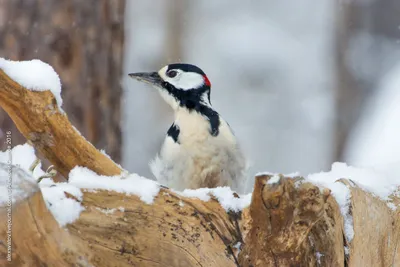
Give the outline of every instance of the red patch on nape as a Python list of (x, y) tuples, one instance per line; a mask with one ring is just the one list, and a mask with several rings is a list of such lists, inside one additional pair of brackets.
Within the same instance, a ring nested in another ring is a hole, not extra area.
[(211, 87), (211, 84), (207, 76), (205, 75), (203, 75), (205, 85), (209, 87)]

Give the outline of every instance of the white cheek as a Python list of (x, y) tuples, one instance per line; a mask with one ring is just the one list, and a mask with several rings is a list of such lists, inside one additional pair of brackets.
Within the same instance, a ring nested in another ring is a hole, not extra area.
[(201, 87), (204, 83), (204, 79), (200, 74), (194, 73), (183, 73), (180, 75), (180, 79), (177, 82), (176, 87), (184, 90), (188, 90), (190, 89), (197, 88)]
[(166, 91), (163, 89), (157, 88), (159, 92), (162, 97), (174, 110), (178, 108), (179, 106), (179, 104), (175, 98)]
[(184, 90), (188, 90), (201, 87), (204, 83), (204, 79), (201, 74), (194, 73), (190, 73), (182, 72), (175, 78), (167, 78), (167, 81), (175, 87)]

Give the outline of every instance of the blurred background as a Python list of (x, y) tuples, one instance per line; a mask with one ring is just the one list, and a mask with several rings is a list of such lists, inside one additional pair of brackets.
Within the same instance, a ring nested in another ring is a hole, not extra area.
[[(287, 173), (298, 172), (305, 174), (329, 169), (334, 161), (344, 161), (351, 165), (373, 168), (390, 172), (400, 170), (400, 0), (352, 0), (244, 1), (234, 0), (204, 1), (166, 0), (87, 0), (83, 1), (31, 0), (0, 0), (0, 57), (16, 60), (40, 59), (52, 65), (60, 75), (63, 86), (64, 109), (77, 129), (99, 149), (103, 149), (125, 168), (151, 178), (148, 163), (158, 151), (173, 119), (172, 111), (152, 88), (129, 79), (128, 72), (155, 71), (170, 63), (183, 62), (198, 65), (206, 72), (212, 83), (212, 104), (232, 126), (251, 164), (250, 176), (260, 171)], [(12, 129), (14, 145), (25, 142), (4, 112), (0, 110), (0, 140), (4, 148), (4, 132)]]

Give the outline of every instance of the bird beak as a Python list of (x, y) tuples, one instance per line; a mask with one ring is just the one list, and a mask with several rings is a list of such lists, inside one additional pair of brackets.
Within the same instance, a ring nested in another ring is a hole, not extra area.
[(157, 72), (152, 72), (148, 73), (133, 73), (127, 74), (131, 77), (139, 81), (153, 85), (157, 86), (161, 86), (161, 85), (163, 81), (162, 79)]

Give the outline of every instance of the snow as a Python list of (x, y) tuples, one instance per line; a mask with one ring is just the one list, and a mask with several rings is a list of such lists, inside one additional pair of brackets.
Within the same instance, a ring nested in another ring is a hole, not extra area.
[[(29, 173), (22, 169), (18, 167), (10, 165), (6, 162), (0, 162), (0, 206), (9, 206), (16, 202), (24, 199), (28, 197), (39, 190), (39, 189), (35, 180)], [(10, 177), (10, 172), (12, 173), (12, 177)]]
[[(353, 183), (361, 188), (386, 202), (389, 208), (396, 209), (396, 206), (390, 201), (389, 196), (394, 193), (399, 185), (398, 179), (396, 179), (396, 175), (389, 176), (385, 174), (372, 169), (360, 168), (349, 166), (345, 163), (335, 162), (329, 172), (322, 172), (308, 175), (304, 181), (297, 181), (295, 186), (299, 186), (303, 182), (310, 182), (322, 188), (327, 188), (331, 190), (331, 193), (335, 198), (340, 208), (341, 213), (344, 219), (345, 237), (350, 242), (354, 238), (353, 221), (349, 208), (351, 199), (350, 190), (346, 185), (337, 181), (342, 178), (348, 179)], [(194, 190), (188, 189), (181, 192), (174, 191), (179, 195), (192, 198), (197, 198), (203, 201), (209, 201), (212, 196), (216, 197), (222, 206), (227, 211), (238, 211), (250, 205), (251, 199), (251, 194), (241, 195), (240, 198), (235, 198), (232, 190), (228, 187), (219, 187), (214, 189), (204, 188)], [(256, 175), (269, 175), (273, 176), (267, 182), (267, 184), (273, 184), (279, 182), (280, 175), (269, 172), (263, 172)], [(288, 177), (295, 177), (300, 176), (299, 172), (284, 175)]]
[[(263, 172), (259, 172), (254, 175), (257, 176), (262, 176), (266, 175), (270, 176), (281, 175), (278, 173), (271, 172), (265, 171)], [(298, 172), (291, 172), (293, 173), (283, 174), (284, 177), (288, 177), (292, 178), (297, 177), (302, 175)]]
[(118, 207), (118, 210), (121, 212), (125, 212), (125, 208), (121, 206), (122, 207)]
[[(9, 183), (12, 181), (11, 189), (12, 193), (11, 201), (14, 203), (27, 197), (32, 193), (37, 191), (38, 189), (35, 178), (45, 173), (39, 168), (35, 168), (33, 175), (30, 173), (29, 168), (36, 158), (33, 147), (27, 144), (15, 146), (13, 149), (0, 152), (0, 206), (9, 200)], [(10, 170), (12, 174), (12, 176), (10, 180)], [(40, 167), (40, 162), (37, 167)]]
[[(394, 203), (390, 202), (387, 202), (387, 206), (391, 209), (395, 211), (397, 208), (397, 207)], [(397, 195), (398, 197), (398, 194)]]
[(332, 166), (331, 171), (307, 175), (306, 180), (322, 187), (330, 188), (332, 196), (334, 196), (340, 207), (341, 213), (344, 219), (345, 236), (348, 242), (349, 242), (354, 238), (353, 221), (352, 217), (349, 211), (350, 199), (351, 201), (350, 189), (345, 185), (336, 181), (342, 178), (348, 179), (349, 180), (359, 187), (371, 193), (375, 196), (381, 199), (387, 203), (389, 208), (396, 209), (395, 205), (390, 202), (389, 196), (394, 193), (399, 185), (399, 180), (396, 175), (390, 176), (383, 172), (379, 172), (373, 169), (359, 168), (349, 166), (345, 163), (335, 162)]
[(350, 250), (348, 246), (344, 246), (344, 249), (345, 255), (349, 256), (350, 254)]
[[(47, 178), (43, 179), (39, 184), (44, 199), (47, 206), (61, 227), (78, 219), (80, 214), (84, 209), (81, 204), (82, 196), (81, 187), (87, 186), (88, 191), (94, 191), (94, 189), (103, 189), (136, 194), (140, 196), (142, 200), (147, 203), (151, 203), (154, 196), (158, 193), (159, 187), (155, 182), (146, 179), (133, 174), (128, 176), (126, 179), (111, 177), (99, 176), (93, 172), (81, 167), (76, 167), (71, 173), (71, 183), (54, 183), (51, 179)], [(8, 179), (9, 162), (14, 166), (12, 170), (13, 174), (12, 181), (12, 202), (28, 197), (32, 193), (39, 190), (36, 180), (45, 173), (41, 168), (40, 162), (31, 175), (29, 168), (36, 159), (34, 148), (27, 144), (15, 146), (11, 151), (0, 152), (0, 205), (9, 202)], [(74, 196), (69, 198), (66, 193)], [(123, 206), (118, 209), (124, 211)]]
[(325, 255), (317, 251), (315, 254), (316, 255), (317, 263), (320, 264), (321, 264), (321, 257), (322, 257)]
[(115, 208), (108, 209), (110, 208), (103, 209), (98, 207), (96, 207), (96, 208), (96, 209), (103, 213), (107, 215), (112, 214), (118, 209)]
[[(12, 202), (24, 199), (34, 192), (40, 189), (47, 207), (61, 226), (63, 226), (76, 220), (79, 216), (80, 212), (85, 209), (78, 202), (83, 198), (80, 189), (66, 183), (54, 183), (51, 179), (45, 178), (37, 185), (37, 179), (46, 173), (41, 169), (41, 163), (38, 164), (31, 174), (29, 168), (36, 159), (34, 148), (30, 144), (16, 145), (11, 151), (9, 151), (0, 152), (0, 166), (6, 165), (7, 167), (10, 162), (13, 166), (12, 187)], [(5, 168), (0, 168), (0, 204), (5, 201), (9, 194), (6, 190), (5, 184), (9, 176), (6, 172)], [(68, 198), (64, 191), (75, 197), (78, 201), (72, 198)], [(11, 161), (10, 161), (10, 152), (11, 152)]]
[[(86, 168), (82, 167), (76, 167), (70, 172), (69, 179), (69, 183), (54, 183), (50, 178), (45, 178), (39, 183), (46, 205), (60, 225), (64, 226), (78, 219), (80, 214), (84, 209), (81, 204), (82, 198), (82, 190), (94, 192), (98, 189), (111, 190), (122, 193), (133, 194), (138, 195), (143, 202), (151, 204), (154, 198), (159, 192), (159, 185), (153, 181), (139, 176), (135, 174), (130, 174), (124, 177), (125, 173), (121, 176), (111, 177), (101, 176)], [(29, 168), (36, 159), (34, 148), (27, 144), (15, 146), (11, 151), (0, 152), (0, 204), (9, 202), (8, 183), (8, 170), (9, 162), (14, 165), (13, 170), (12, 201), (14, 202), (19, 199), (23, 199), (29, 196), (29, 194), (38, 190), (38, 186), (36, 180), (45, 173), (41, 168), (40, 162), (31, 175)], [(109, 214), (116, 210), (115, 209), (101, 211)], [(119, 207), (118, 209), (123, 212), (125, 208)], [(20, 185), (23, 181), (23, 186)], [(71, 195), (70, 197), (66, 193)]]
[[(73, 222), (78, 219), (80, 214), (85, 208), (81, 206), (80, 201), (82, 201), (82, 194), (81, 190), (67, 183), (54, 183), (51, 179), (45, 178), (40, 184), (42, 194), (48, 208), (52, 213), (54, 217), (57, 221), (62, 227), (68, 224)], [(67, 197), (66, 192), (70, 194), (78, 200)]]
[(318, 173), (309, 175), (307, 179), (315, 183), (324, 185), (328, 187), (335, 183), (336, 180), (343, 178), (349, 179), (361, 188), (372, 193), (374, 195), (385, 201), (390, 201), (389, 196), (396, 190), (400, 183), (400, 181), (396, 174), (392, 175), (388, 175), (384, 172), (381, 172), (374, 169), (360, 168), (349, 166), (345, 163), (336, 162), (332, 164), (331, 171)]
[(237, 243), (232, 246), (232, 247), (236, 249), (235, 254), (235, 255), (237, 258), (240, 252), (241, 252), (242, 244), (241, 242), (237, 242)]
[(278, 175), (274, 175), (268, 180), (267, 184), (274, 184), (279, 182), (280, 180), (280, 176)]
[(331, 193), (335, 198), (338, 204), (339, 204), (340, 210), (344, 220), (344, 229), (346, 240), (349, 242), (353, 239), (354, 235), (353, 223), (353, 219), (350, 213), (351, 196), (349, 188), (345, 185), (339, 182), (338, 182), (327, 185), (327, 186), (331, 191)]
[(141, 200), (148, 204), (153, 203), (153, 199), (158, 193), (160, 188), (158, 183), (154, 181), (147, 179), (136, 174), (130, 174), (125, 177), (117, 176), (105, 176), (99, 175), (92, 171), (84, 167), (78, 166), (71, 170), (69, 177), (69, 184), (73, 185), (79, 188), (90, 189), (100, 189), (118, 192), (120, 193), (133, 194), (139, 196)]
[[(152, 204), (154, 197), (159, 193), (159, 185), (153, 181), (147, 179), (134, 174), (130, 174), (126, 177), (117, 176), (111, 177), (99, 175), (92, 171), (84, 167), (78, 166), (71, 170), (68, 183), (55, 183), (50, 179), (43, 179), (40, 185), (43, 196), (49, 209), (53, 214), (55, 218), (61, 226), (71, 223), (78, 219), (80, 214), (84, 209), (80, 203), (82, 200), (82, 190), (93, 192), (97, 190), (110, 190), (122, 193), (138, 195), (142, 201), (148, 204)], [(111, 214), (117, 210), (117, 208), (106, 209), (96, 208), (101, 212), (107, 215)], [(119, 211), (123, 212), (126, 210), (122, 207), (118, 207)], [(74, 198), (68, 197), (65, 192), (71, 194)]]
[(230, 211), (238, 212), (249, 206), (251, 201), (251, 193), (244, 195), (239, 195), (240, 199), (234, 196), (234, 192), (228, 187), (218, 187), (216, 188), (202, 188), (194, 190), (192, 189), (186, 189), (182, 192), (174, 191), (179, 195), (186, 197), (193, 198), (197, 198), (203, 201), (209, 201), (213, 195), (217, 199), (220, 204), (227, 212)]
[(298, 172), (293, 172), (291, 173), (285, 174), (282, 176), (293, 178), (301, 176), (302, 175)]
[[(29, 169), (32, 164), (36, 159), (34, 148), (30, 145), (26, 143), (22, 145), (18, 145), (12, 148), (11, 153), (11, 161), (12, 165), (18, 166), (24, 170), (28, 172), (29, 172)], [(7, 163), (8, 163), (9, 159), (10, 159), (10, 155), (9, 151), (0, 152), (0, 162)], [(37, 167), (35, 169), (33, 175), (34, 177), (38, 177), (44, 174), (44, 173), (41, 169), (41, 163), (39, 163)]]
[(270, 172), (266, 171), (262, 172), (259, 172), (255, 174), (255, 176), (259, 176), (270, 175), (276, 175), (277, 173)]
[(24, 87), (29, 90), (36, 91), (43, 91), (50, 90), (53, 94), (57, 102), (59, 108), (62, 112), (61, 106), (62, 104), (61, 91), (61, 84), (60, 79), (58, 75), (50, 65), (41, 61), (36, 59), (28, 61), (13, 61), (0, 58), (0, 68), (12, 79)]
[[(79, 218), (80, 213), (84, 210), (80, 203), (82, 199), (82, 190), (93, 192), (96, 190), (110, 190), (122, 193), (138, 195), (142, 201), (148, 204), (152, 204), (154, 197), (159, 193), (159, 185), (155, 182), (139, 176), (135, 174), (131, 174), (126, 177), (117, 176), (111, 177), (99, 175), (92, 171), (84, 167), (78, 166), (71, 170), (68, 183), (53, 183), (51, 179), (43, 179), (40, 184), (43, 196), (46, 201), (47, 206), (61, 226), (71, 223)], [(107, 215), (111, 214), (116, 211), (116, 208), (108, 209), (97, 208), (99, 211)], [(74, 196), (77, 200), (72, 198), (68, 198), (64, 192), (66, 192)], [(119, 211), (123, 212), (126, 210), (122, 207), (118, 207)]]
[(176, 191), (174, 192), (177, 193), (179, 195), (186, 197), (193, 198), (197, 198), (201, 200), (206, 202), (210, 200), (211, 198), (212, 197), (208, 194), (211, 193), (211, 189), (207, 188), (201, 188), (199, 189), (194, 189), (196, 190), (190, 189), (186, 189), (183, 191), (182, 192)]

